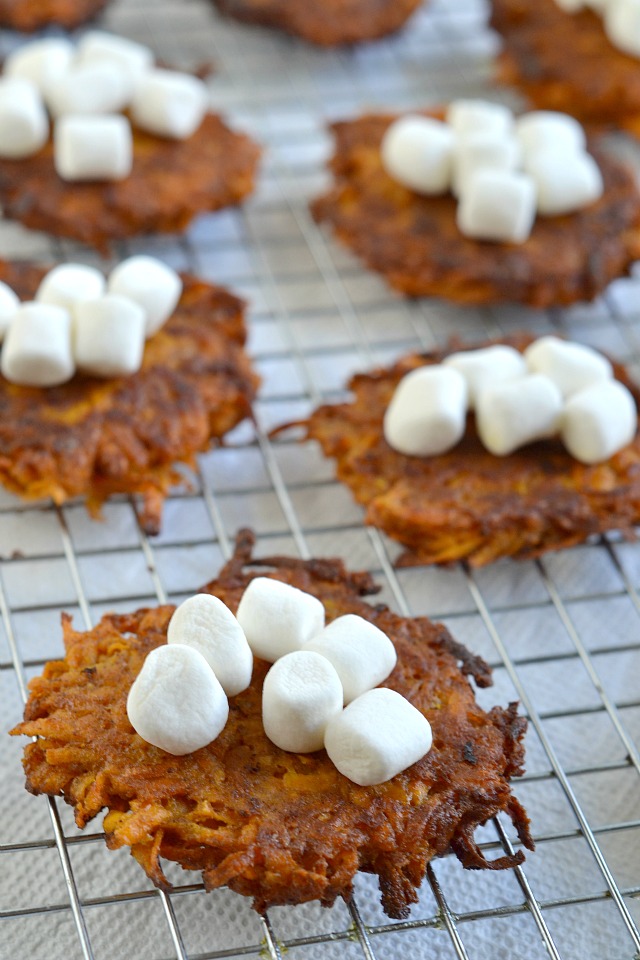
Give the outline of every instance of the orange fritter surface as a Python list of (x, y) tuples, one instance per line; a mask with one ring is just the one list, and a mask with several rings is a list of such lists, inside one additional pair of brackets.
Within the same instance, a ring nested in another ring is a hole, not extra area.
[(214, 0), (217, 7), (223, 12), (237, 19), (279, 29), (299, 36), (312, 43), (324, 46), (347, 44), (378, 38), (398, 30), (418, 7), (422, 0), (325, 0), (321, 3), (310, 3), (305, 0)]
[(52, 140), (38, 154), (18, 161), (0, 158), (0, 201), (5, 216), (19, 220), (28, 227), (81, 241), (103, 250), (108, 250), (111, 241), (152, 232), (183, 231), (197, 213), (212, 211), (238, 203), (252, 191), (260, 150), (250, 138), (230, 130), (218, 115), (208, 114), (197, 131), (185, 141), (164, 139), (133, 128), (133, 170), (127, 178), (116, 182), (65, 182), (54, 171)]
[[(393, 449), (385, 442), (382, 425), (384, 414), (399, 381), (406, 373), (424, 364), (441, 362), (444, 353), (410, 355), (392, 366), (355, 376), (348, 385), (354, 395), (352, 402), (318, 407), (306, 425), (308, 437), (318, 440), (325, 454), (336, 459), (338, 476), (366, 508), (366, 522), (380, 528), (408, 548), (399, 561), (400, 566), (466, 560), (477, 567), (503, 557), (527, 558), (584, 541), (590, 535), (616, 529), (631, 535), (640, 518), (640, 436), (605, 463), (586, 467), (571, 457), (557, 439), (530, 444), (506, 457), (494, 457), (480, 443), (470, 414), (464, 439), (446, 454), (430, 457), (407, 457)], [(619, 365), (615, 376), (631, 388), (638, 403), (639, 394)], [(530, 337), (506, 341), (523, 349)]]
[[(185, 275), (184, 290), (178, 307), (163, 329), (146, 343), (142, 370), (129, 377), (103, 379), (79, 375), (60, 387), (44, 389), (12, 385), (0, 375), (0, 482), (11, 491), (27, 498), (51, 497), (57, 504), (77, 495), (85, 495), (92, 510), (114, 493), (141, 494), (143, 502), (141, 519), (147, 532), (158, 532), (165, 492), (176, 479), (175, 462), (192, 463), (196, 454), (248, 416), (258, 380), (243, 349), (245, 335), (243, 302), (224, 289)], [(0, 261), (0, 278), (13, 287), (22, 299), (32, 299), (44, 269), (26, 264), (11, 264)]]
[(601, 15), (587, 8), (574, 14), (567, 13), (553, 0), (492, 0), (491, 24), (503, 37), (504, 50), (499, 62), (500, 80), (518, 85), (537, 107), (571, 113), (583, 122), (618, 126), (635, 125), (640, 129), (640, 63), (637, 58), (624, 53), (611, 43), (604, 30)]
[(565, 216), (537, 217), (529, 240), (519, 245), (477, 241), (463, 236), (456, 226), (456, 200), (450, 195), (438, 197), (421, 196), (393, 180), (382, 167), (379, 148), (384, 133), (396, 115), (371, 115), (333, 125), (337, 148), (330, 165), (336, 181), (327, 194), (316, 200), (312, 207), (315, 217), (330, 224), (339, 238), (394, 287), (411, 296), (437, 296), (467, 304), (480, 304), (513, 301), (541, 307), (591, 299), (615, 278), (623, 274), (640, 254), (640, 196), (633, 172), (594, 145), (590, 148), (598, 160), (605, 182), (604, 196), (590, 207)]
[(32, 32), (51, 25), (72, 29), (96, 16), (106, 6), (107, 0), (0, 0), (0, 26), (25, 32)]
[(222, 734), (207, 747), (178, 758), (144, 742), (132, 729), (126, 716), (126, 697), (148, 651), (165, 642), (172, 606), (123, 615), (106, 615), (92, 631), (78, 634), (64, 616), (65, 660), (47, 664), (43, 675), (32, 680), (24, 721), (11, 732), (38, 737), (24, 749), (27, 786), (32, 793), (62, 794), (75, 809), (80, 827), (107, 806), (104, 828), (111, 849), (127, 846), (157, 886), (168, 887), (159, 860), (164, 857), (202, 873), (207, 890), (225, 886), (252, 898), (257, 909), (318, 899), (327, 906), (340, 896), (349, 898), (355, 873), (360, 869), (379, 875), (383, 907), (391, 917), (406, 917), (430, 859), (452, 849), (467, 867), (501, 869), (522, 861), (522, 851), (488, 863), (472, 839), (476, 826), (501, 810), (512, 816), (523, 844), (532, 849), (527, 817), (510, 790), (509, 778), (521, 772), (525, 720), (517, 715), (515, 704), (485, 712), (476, 704), (468, 675), (483, 687), (491, 683), (488, 666), (455, 641), (441, 624), (396, 616), (384, 605), (371, 606), (360, 598), (377, 591), (368, 574), (349, 574), (340, 561), (273, 558), (251, 562), (252, 536), (242, 532), (233, 559), (204, 590), (220, 597), (233, 611), (252, 576), (269, 575), (320, 597), (329, 618), (356, 612), (389, 634), (397, 649), (398, 663), (386, 684), (407, 696), (432, 724), (435, 744), (428, 755), (391, 780), (376, 787), (359, 787), (338, 773), (324, 751), (303, 755), (281, 751), (265, 737), (261, 717), (261, 688), (269, 664), (256, 659), (251, 687), (230, 700), (230, 718)]

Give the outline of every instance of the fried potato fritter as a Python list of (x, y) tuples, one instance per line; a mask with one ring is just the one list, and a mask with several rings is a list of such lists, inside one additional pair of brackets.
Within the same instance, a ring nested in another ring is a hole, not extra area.
[[(382, 417), (402, 376), (422, 365), (441, 362), (446, 353), (470, 347), (456, 344), (449, 351), (410, 355), (391, 366), (353, 377), (348, 386), (354, 396), (352, 402), (318, 407), (305, 424), (307, 437), (319, 441), (325, 455), (336, 459), (336, 476), (350, 488), (356, 500), (366, 508), (366, 523), (378, 527), (407, 548), (397, 563), (402, 566), (467, 560), (472, 566), (482, 566), (503, 557), (528, 558), (585, 541), (590, 535), (618, 529), (630, 537), (640, 520), (640, 436), (605, 463), (588, 466), (577, 462), (556, 439), (530, 444), (505, 457), (495, 457), (484, 448), (477, 435), (473, 415), (469, 414), (465, 436), (453, 449), (441, 455), (430, 457), (407, 457), (385, 443)], [(640, 395), (621, 366), (615, 365), (615, 376), (631, 389), (638, 405)], [(522, 350), (533, 338), (519, 337), (502, 340)]]
[(640, 70), (637, 58), (623, 52), (611, 43), (604, 29), (601, 15), (587, 8), (572, 14), (566, 12), (553, 0), (491, 0), (491, 25), (502, 35), (505, 48), (498, 61), (500, 81), (518, 86), (537, 107), (570, 113), (585, 123), (640, 127)]
[(332, 46), (376, 39), (397, 31), (420, 5), (422, 0), (324, 0), (323, 4), (310, 3), (305, 0), (214, 0), (215, 5), (224, 13), (236, 19), (279, 29), (298, 36), (314, 44), (322, 46)]
[(108, 0), (0, 0), (0, 26), (24, 32), (33, 32), (53, 25), (62, 27), (68, 30), (74, 29), (97, 15), (107, 4)]
[[(338, 237), (372, 269), (382, 274), (393, 287), (410, 296), (438, 296), (464, 304), (483, 304), (511, 301), (542, 307), (592, 299), (613, 279), (625, 273), (633, 261), (640, 256), (640, 195), (632, 171), (599, 149), (597, 144), (590, 147), (601, 169), (605, 185), (604, 196), (592, 206), (569, 215), (537, 218), (529, 239), (520, 245), (479, 241), (463, 236), (456, 226), (456, 199), (450, 195), (435, 197), (420, 196), (392, 179), (384, 170), (380, 157), (380, 144), (385, 131), (396, 115), (371, 115), (332, 125), (337, 147), (330, 165), (335, 179), (332, 189), (313, 203), (312, 212), (318, 221), (330, 224)], [(441, 110), (430, 114), (442, 118)]]
[(186, 869), (201, 871), (207, 890), (225, 886), (252, 898), (256, 909), (316, 900), (330, 906), (338, 897), (350, 898), (355, 871), (363, 870), (379, 876), (383, 907), (390, 917), (406, 917), (429, 860), (452, 849), (466, 867), (504, 869), (523, 861), (522, 851), (488, 862), (473, 840), (474, 828), (502, 810), (511, 816), (524, 847), (533, 848), (525, 812), (510, 791), (509, 778), (522, 772), (525, 719), (517, 715), (517, 704), (485, 712), (476, 704), (468, 676), (484, 687), (491, 683), (488, 665), (453, 640), (446, 628), (425, 618), (403, 619), (381, 604), (371, 606), (360, 598), (378, 591), (368, 574), (349, 574), (339, 560), (302, 561), (280, 557), (251, 561), (252, 534), (242, 531), (233, 558), (206, 588), (234, 611), (251, 577), (268, 575), (316, 595), (325, 605), (328, 620), (352, 612), (372, 621), (393, 639), (399, 660), (386, 685), (401, 692), (431, 721), (434, 738), (431, 753), (388, 782), (362, 788), (340, 774), (323, 751), (303, 755), (280, 750), (265, 737), (261, 715), (261, 689), (269, 664), (256, 658), (251, 687), (230, 700), (230, 718), (224, 730), (209, 746), (177, 758), (143, 741), (133, 730), (125, 714), (128, 691), (148, 652), (166, 641), (166, 628), (174, 607), (140, 610), (130, 615), (106, 615), (91, 632), (75, 632), (67, 615), (63, 617), (66, 658), (46, 665), (43, 675), (32, 680), (24, 721), (11, 732), (38, 738), (24, 749), (27, 787), (34, 794), (62, 795), (75, 808), (76, 822), (82, 827), (106, 806), (104, 829), (111, 849), (127, 846), (157, 886), (169, 889), (159, 859), (177, 860)]
[[(114, 492), (142, 495), (141, 522), (149, 534), (159, 531), (163, 500), (169, 487), (179, 478), (175, 469), (176, 461), (191, 465), (196, 454), (249, 415), (258, 380), (243, 349), (245, 334), (242, 301), (224, 289), (184, 275), (184, 291), (175, 312), (162, 329), (146, 343), (142, 369), (132, 376), (104, 379), (80, 375), (56, 388), (32, 388), (11, 384), (0, 375), (0, 482), (9, 490), (28, 499), (51, 497), (57, 504), (77, 495), (86, 496), (92, 513)], [(44, 269), (27, 264), (11, 264), (0, 261), (0, 278), (14, 288), (22, 299), (32, 299)]]
[(52, 140), (36, 155), (19, 160), (0, 159), (0, 202), (5, 216), (18, 220), (30, 228), (77, 240), (107, 252), (112, 241), (152, 232), (178, 232), (185, 229), (196, 214), (237, 204), (252, 191), (260, 149), (249, 137), (232, 131), (217, 115), (207, 114), (198, 130), (187, 140), (168, 140), (133, 127), (133, 170), (125, 179), (113, 182), (65, 182), (54, 170)]

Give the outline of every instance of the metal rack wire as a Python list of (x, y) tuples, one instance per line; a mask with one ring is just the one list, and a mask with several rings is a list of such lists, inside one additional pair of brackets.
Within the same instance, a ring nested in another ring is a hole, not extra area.
[[(445, 340), (452, 332), (473, 339), (526, 327), (538, 334), (558, 328), (637, 367), (640, 358), (638, 280), (619, 281), (596, 303), (560, 313), (510, 309), (462, 310), (433, 301), (406, 302), (396, 297), (316, 227), (306, 205), (324, 182), (323, 162), (330, 148), (324, 121), (375, 107), (408, 107), (486, 89), (494, 40), (484, 28), (481, 0), (433, 0), (403, 35), (353, 52), (317, 51), (288, 39), (219, 20), (208, 0), (122, 0), (111, 5), (105, 24), (153, 45), (159, 55), (174, 63), (214, 59), (220, 70), (212, 86), (216, 105), (267, 145), (260, 190), (242, 210), (200, 219), (184, 237), (131, 243), (119, 252), (145, 250), (241, 291), (250, 299), (250, 347), (264, 380), (254, 425), (238, 427), (226, 448), (202, 456), (192, 490), (175, 492), (166, 505), (163, 533), (152, 541), (139, 530), (134, 504), (121, 497), (106, 506), (104, 524), (89, 520), (81, 506), (26, 505), (0, 491), (0, 714), (4, 730), (18, 720), (30, 676), (61, 651), (59, 611), (68, 608), (87, 627), (105, 611), (182, 598), (210, 579), (228, 553), (236, 527), (249, 522), (259, 534), (259, 551), (342, 556), (352, 567), (371, 569), (383, 586), (383, 597), (401, 612), (443, 619), (458, 637), (493, 663), (496, 685), (478, 694), (483, 706), (518, 698), (530, 720), (527, 773), (516, 789), (531, 814), (538, 849), (521, 868), (498, 875), (465, 872), (453, 857), (432, 864), (410, 921), (391, 922), (381, 913), (374, 881), (359, 876), (354, 901), (325, 911), (313, 904), (256, 917), (245, 900), (224, 890), (211, 895), (178, 868), (168, 870), (176, 889), (169, 896), (154, 889), (127, 855), (107, 852), (98, 827), (79, 833), (65, 804), (26, 795), (19, 763), (21, 744), (0, 737), (0, 960), (207, 960), (253, 956), (308, 958), (489, 958), (493, 960), (629, 960), (640, 957), (640, 548), (611, 536), (528, 564), (501, 563), (485, 570), (394, 569), (397, 546), (362, 523), (362, 516), (314, 445), (268, 439), (271, 426), (303, 414), (320, 400), (340, 398), (348, 373)], [(87, 250), (0, 223), (0, 256), (88, 260)], [(508, 823), (497, 820), (479, 831), (483, 848), (496, 855), (519, 844)]]

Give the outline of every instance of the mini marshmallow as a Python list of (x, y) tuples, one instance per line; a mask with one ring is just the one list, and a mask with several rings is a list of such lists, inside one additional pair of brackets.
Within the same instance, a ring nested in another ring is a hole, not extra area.
[(113, 63), (118, 69), (125, 72), (133, 85), (139, 80), (144, 72), (152, 67), (154, 62), (154, 55), (150, 48), (124, 37), (119, 36), (98, 30), (89, 30), (81, 38), (77, 48), (76, 62), (83, 66), (90, 63), (103, 62)]
[(51, 304), (62, 307), (71, 312), (77, 304), (85, 300), (96, 299), (103, 294), (105, 287), (105, 278), (101, 271), (93, 267), (82, 264), (72, 263), (67, 263), (55, 267), (44, 276), (36, 292), (35, 301)]
[(640, 0), (616, 0), (605, 5), (603, 12), (605, 32), (612, 44), (625, 53), (635, 57), (640, 57)]
[(516, 135), (520, 142), (525, 156), (525, 169), (528, 162), (528, 156), (532, 155), (541, 149), (553, 149), (561, 153), (582, 151), (586, 144), (586, 138), (584, 130), (580, 123), (568, 114), (554, 111), (531, 111), (520, 116), (516, 121)]
[(605, 190), (602, 175), (595, 159), (585, 152), (566, 152), (553, 149), (537, 151), (528, 164), (528, 172), (536, 184), (538, 213), (547, 216), (567, 214), (590, 205), (600, 198)]
[(234, 696), (248, 687), (251, 681), (253, 656), (243, 631), (235, 616), (219, 598), (205, 594), (199, 594), (186, 600), (177, 607), (169, 623), (167, 637), (169, 644), (176, 643), (185, 644), (199, 651), (210, 665), (228, 697)]
[(304, 650), (298, 650), (285, 655), (274, 663), (265, 677), (262, 693), (262, 716), (265, 733), (274, 744), (284, 750), (301, 753), (313, 752), (323, 747), (325, 730), (329, 721), (343, 710), (343, 690), (338, 674), (330, 662), (318, 653)]
[(328, 723), (325, 734), (325, 748), (330, 759), (345, 777), (362, 786), (368, 786), (386, 782), (425, 756), (432, 746), (432, 731), (428, 720), (406, 699), (395, 691), (387, 688), (376, 688), (361, 695)]
[(556, 385), (547, 377), (541, 374), (531, 374), (516, 380), (487, 386), (479, 393), (476, 403), (476, 424), (479, 437), (488, 451), (497, 456), (507, 455), (526, 444), (555, 435), (557, 431), (562, 410), (562, 396)]
[(446, 113), (446, 121), (458, 137), (478, 132), (501, 136), (509, 135), (513, 129), (514, 120), (512, 111), (504, 105), (480, 99), (459, 99), (453, 101), (448, 105)]
[(131, 112), (134, 123), (142, 129), (162, 137), (181, 140), (189, 138), (198, 128), (208, 110), (209, 100), (209, 93), (205, 84), (197, 78), (188, 74), (168, 70), (154, 69), (145, 73), (138, 83), (131, 104)]
[(19, 299), (13, 290), (5, 283), (0, 280), (0, 343), (1, 343), (20, 305)]
[(411, 456), (431, 456), (440, 454), (455, 446), (463, 436), (466, 424), (467, 394), (465, 379), (457, 370), (439, 365), (428, 365), (410, 372), (399, 382), (384, 416), (383, 427), (384, 436), (388, 444), (401, 453)]
[(145, 312), (146, 322), (146, 336), (151, 337), (163, 325), (176, 308), (182, 292), (182, 281), (176, 271), (156, 258), (140, 255), (131, 257), (123, 261), (111, 272), (108, 282), (109, 291), (130, 298), (140, 305)]
[(223, 731), (229, 712), (227, 697), (205, 658), (193, 647), (176, 644), (159, 646), (149, 652), (138, 675), (130, 689), (127, 701), (128, 718), (136, 733), (149, 743), (175, 756), (181, 756), (199, 749), (213, 741)]
[(636, 432), (638, 415), (632, 394), (624, 385), (615, 380), (605, 380), (588, 387), (569, 398), (564, 409), (561, 427), (561, 438), (569, 453), (576, 459), (585, 464), (595, 464), (605, 461), (632, 441)]
[(516, 138), (510, 135), (479, 131), (473, 131), (469, 135), (458, 138), (454, 147), (452, 188), (455, 195), (459, 195), (464, 191), (472, 176), (477, 170), (488, 167), (501, 170), (512, 171), (517, 168), (520, 160), (521, 148)]
[(347, 704), (368, 690), (375, 687), (389, 676), (398, 660), (394, 645), (386, 634), (369, 621), (357, 615), (347, 614), (336, 619), (304, 647), (304, 651), (313, 651), (327, 658), (336, 670), (344, 692), (344, 703)]
[(597, 382), (612, 378), (613, 374), (611, 363), (599, 352), (587, 346), (562, 340), (553, 336), (545, 336), (535, 341), (523, 352), (529, 371), (544, 374), (554, 382), (565, 398)]
[(456, 370), (464, 377), (467, 385), (468, 409), (473, 409), (480, 391), (487, 385), (512, 380), (527, 374), (527, 365), (521, 352), (507, 345), (498, 344), (486, 348), (452, 353), (443, 360), (443, 365)]
[(125, 117), (118, 115), (108, 116), (68, 116), (60, 118), (55, 124), (54, 137), (54, 163), (57, 174), (65, 181), (120, 180), (130, 175), (133, 162), (133, 144), (130, 124)]
[(128, 105), (132, 95), (132, 82), (124, 71), (112, 62), (106, 61), (98, 61), (75, 67), (69, 70), (48, 86), (46, 96), (50, 110), (55, 117), (71, 114), (78, 115), (115, 113), (123, 109)]
[(320, 600), (305, 592), (272, 578), (259, 577), (252, 580), (244, 592), (239, 604), (236, 615), (255, 656), (271, 662), (286, 654), (301, 648), (324, 628), (325, 618), (324, 607)]
[(457, 226), (464, 235), (475, 239), (517, 243), (523, 243), (529, 236), (536, 216), (536, 188), (533, 180), (526, 174), (486, 168), (477, 171), (467, 182), (457, 209)]
[(422, 194), (435, 195), (447, 192), (451, 182), (453, 151), (453, 136), (447, 125), (431, 118), (411, 115), (401, 118), (390, 125), (384, 135), (381, 145), (381, 161), (386, 171), (392, 178), (410, 189)]
[(56, 306), (28, 301), (20, 305), (15, 313), (5, 336), (1, 358), (1, 370), (4, 377), (12, 383), (36, 387), (51, 387), (64, 383), (72, 377), (75, 369), (71, 346), (71, 317), (68, 311)]
[(45, 144), (49, 135), (49, 122), (43, 101), (36, 86), (28, 79), (16, 78), (0, 78), (0, 157), (10, 159), (20, 159), (37, 153)]
[(114, 295), (106, 295), (97, 299), (83, 301), (77, 304), (74, 313), (74, 333), (73, 346), (76, 365), (82, 372), (101, 377), (114, 377), (130, 375), (140, 370), (144, 348), (144, 314), (141, 308), (131, 300)]
[(39, 90), (46, 102), (48, 88), (55, 83), (69, 70), (75, 51), (73, 44), (69, 40), (58, 37), (52, 37), (27, 43), (10, 53), (4, 61), (3, 72), (6, 77), (16, 77), (31, 81)]

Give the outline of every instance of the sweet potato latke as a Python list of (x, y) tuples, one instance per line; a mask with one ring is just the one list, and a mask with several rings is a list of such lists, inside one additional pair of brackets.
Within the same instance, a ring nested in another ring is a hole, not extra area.
[(0, 26), (24, 32), (32, 32), (53, 25), (69, 29), (73, 29), (97, 15), (106, 5), (109, 0), (0, 0)]
[(105, 251), (113, 241), (151, 232), (177, 232), (185, 229), (196, 214), (236, 204), (252, 191), (260, 150), (250, 138), (230, 130), (218, 115), (208, 114), (198, 130), (185, 141), (163, 139), (133, 128), (133, 170), (126, 179), (115, 182), (64, 182), (54, 171), (52, 140), (38, 154), (17, 161), (0, 158), (0, 200), (5, 217), (21, 221), (27, 227), (78, 240)]
[[(581, 543), (590, 535), (616, 529), (631, 535), (640, 518), (640, 436), (605, 463), (587, 467), (574, 460), (556, 439), (528, 445), (506, 457), (495, 457), (480, 444), (471, 414), (464, 439), (446, 454), (432, 457), (408, 457), (397, 452), (384, 441), (382, 418), (398, 382), (406, 373), (422, 365), (440, 362), (447, 351), (408, 356), (390, 367), (355, 376), (348, 385), (355, 398), (349, 403), (320, 406), (305, 423), (308, 438), (317, 439), (326, 455), (337, 459), (337, 477), (348, 485), (358, 502), (366, 507), (366, 522), (378, 527), (408, 548), (397, 563), (404, 566), (465, 560), (478, 567), (502, 557), (531, 558), (548, 551)], [(615, 376), (631, 389), (638, 404), (640, 395), (621, 366), (615, 366)], [(503, 340), (522, 350), (532, 338), (519, 337)]]
[(338, 237), (394, 287), (411, 296), (439, 296), (466, 304), (482, 304), (506, 301), (520, 302), (539, 307), (566, 304), (595, 297), (611, 280), (625, 273), (632, 262), (640, 256), (640, 195), (632, 171), (591, 145), (606, 182), (604, 197), (590, 207), (570, 215), (537, 218), (529, 239), (520, 245), (477, 241), (463, 236), (456, 226), (456, 200), (450, 195), (439, 197), (420, 196), (392, 179), (381, 166), (380, 145), (385, 130), (396, 117), (392, 115), (371, 115), (333, 125), (337, 147), (331, 165), (336, 184), (311, 206), (316, 219), (330, 223)]
[(491, 24), (501, 35), (504, 41), (504, 50), (498, 62), (500, 80), (520, 87), (537, 107), (571, 113), (583, 122), (618, 126), (635, 125), (640, 129), (640, 72), (637, 58), (624, 53), (611, 43), (604, 30), (601, 15), (587, 8), (572, 15), (566, 12), (553, 0), (492, 0)]
[(312, 43), (323, 46), (332, 46), (376, 39), (398, 30), (420, 5), (421, 0), (326, 0), (322, 3), (310, 3), (305, 0), (214, 0), (215, 5), (224, 13), (237, 19), (279, 29), (298, 36)]
[[(86, 496), (91, 511), (116, 492), (142, 495), (141, 521), (149, 533), (159, 532), (162, 502), (169, 486), (177, 479), (174, 466), (177, 461), (191, 464), (196, 454), (248, 416), (258, 380), (243, 350), (245, 333), (242, 301), (223, 289), (185, 275), (183, 295), (175, 312), (161, 331), (147, 342), (141, 371), (127, 378), (102, 379), (78, 375), (61, 387), (42, 389), (12, 385), (0, 375), (0, 482), (11, 491), (29, 499), (51, 497), (57, 504), (77, 495)], [(0, 278), (13, 287), (22, 299), (31, 299), (44, 270), (27, 264), (11, 264), (0, 261)]]
[(201, 870), (207, 890), (225, 886), (253, 898), (256, 910), (319, 899), (325, 906), (350, 895), (357, 870), (378, 874), (384, 909), (392, 917), (406, 917), (430, 859), (452, 849), (466, 867), (502, 869), (523, 861), (522, 851), (487, 862), (472, 838), (476, 826), (502, 810), (510, 815), (526, 848), (533, 849), (526, 814), (510, 791), (509, 778), (522, 772), (524, 721), (514, 705), (485, 712), (477, 705), (467, 675), (483, 687), (491, 684), (488, 665), (454, 641), (445, 628), (424, 618), (408, 619), (395, 615), (383, 605), (371, 606), (360, 598), (378, 591), (367, 574), (349, 574), (339, 560), (302, 561), (280, 557), (251, 561), (252, 534), (242, 531), (233, 558), (204, 590), (221, 598), (233, 611), (252, 576), (265, 575), (245, 567), (270, 567), (269, 575), (312, 593), (324, 602), (328, 619), (354, 612), (375, 623), (393, 639), (399, 662), (386, 684), (407, 696), (432, 724), (435, 744), (427, 756), (387, 783), (374, 787), (359, 787), (341, 775), (322, 751), (304, 755), (283, 752), (265, 737), (261, 716), (261, 688), (269, 664), (256, 659), (251, 687), (231, 700), (229, 721), (217, 741), (191, 754), (176, 758), (143, 741), (131, 728), (126, 715), (126, 695), (148, 652), (165, 641), (172, 606), (104, 617), (92, 631), (78, 634), (64, 615), (65, 660), (48, 663), (42, 676), (32, 680), (24, 720), (11, 733), (38, 737), (24, 749), (27, 787), (32, 793), (62, 794), (73, 807), (81, 827), (107, 806), (104, 828), (111, 849), (127, 846), (155, 884), (168, 889), (159, 858), (178, 861), (186, 869)]

